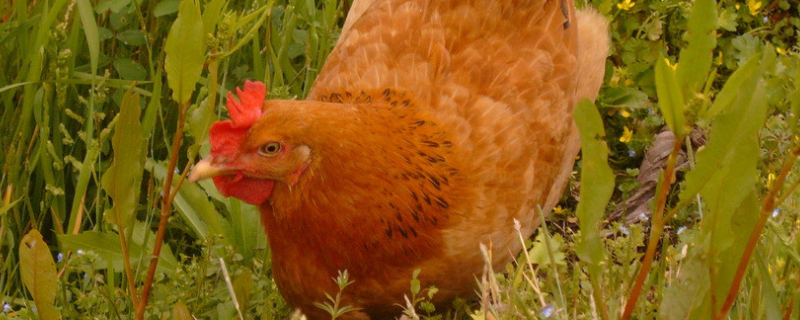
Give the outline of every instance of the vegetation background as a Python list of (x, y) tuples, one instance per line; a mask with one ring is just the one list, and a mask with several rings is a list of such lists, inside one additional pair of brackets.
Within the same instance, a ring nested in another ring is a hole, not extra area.
[[(190, 164), (208, 152), (207, 127), (227, 114), (222, 97), (248, 79), (266, 82), (270, 98), (303, 98), (336, 41), (349, 3), (336, 0), (199, 0), (14, 0), (0, 3), (0, 142), (3, 148), (0, 217), (0, 319), (125, 319), (130, 318), (283, 319), (291, 315), (270, 276), (270, 253), (255, 208), (220, 196), (210, 182), (182, 183)], [(798, 173), (800, 100), (797, 35), (800, 30), (800, 4), (793, 0), (635, 0), (579, 0), (578, 7), (593, 6), (610, 20), (612, 44), (604, 85), (595, 107), (584, 102), (575, 110), (585, 143), (571, 187), (534, 239), (520, 238), (529, 249), (504, 270), (489, 270), (479, 280), (479, 294), (436, 309), (425, 300), (437, 291), (409, 278), (409, 301), (399, 301), (409, 318), (440, 319), (797, 319), (800, 315), (800, 198)], [(319, 303), (335, 318), (349, 310), (333, 298)], [(161, 256), (157, 268), (148, 257)], [(349, 285), (340, 277), (343, 290)]]

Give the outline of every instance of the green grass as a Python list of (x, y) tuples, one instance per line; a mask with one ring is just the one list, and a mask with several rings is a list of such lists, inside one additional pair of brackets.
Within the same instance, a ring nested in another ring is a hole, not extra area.
[[(143, 283), (153, 284), (145, 318), (180, 317), (188, 311), (197, 318), (283, 319), (291, 315), (270, 276), (270, 254), (255, 208), (220, 196), (211, 182), (176, 185), (199, 155), (208, 153), (206, 137), (210, 124), (227, 114), (222, 97), (247, 79), (267, 82), (270, 98), (304, 97), (337, 39), (348, 3), (331, 0), (307, 1), (263, 0), (233, 1), (200, 1), (199, 12), (189, 2), (137, 0), (29, 0), (0, 3), (0, 132), (2, 175), (0, 179), (0, 319), (39, 318), (48, 303), (25, 279), (56, 282), (53, 305), (64, 319), (132, 319)], [(798, 3), (787, 0), (708, 1), (646, 0), (585, 0), (610, 19), (612, 44), (597, 108), (583, 104), (576, 113), (588, 152), (577, 162), (574, 186), (534, 239), (521, 239), (529, 250), (518, 257), (519, 262), (481, 276), (479, 294), (437, 309), (426, 301), (435, 292), (411, 278), (408, 317), (430, 319), (619, 319), (638, 287), (643, 292), (628, 313), (635, 319), (711, 318), (719, 313), (733, 283), (742, 283), (723, 319), (795, 319), (800, 311), (800, 194), (797, 190), (800, 169), (788, 161), (797, 158), (800, 72), (797, 40), (800, 24)], [(654, 213), (631, 225), (607, 218), (641, 187), (636, 178), (647, 149), (665, 125), (678, 136), (669, 164), (688, 157), (689, 165), (664, 168), (651, 207)], [(163, 236), (164, 248), (152, 281), (147, 281), (150, 252)], [(699, 149), (686, 138), (692, 129), (703, 131), (708, 143)], [(25, 245), (30, 230), (38, 230), (49, 247)], [(53, 257), (56, 271), (25, 274), (31, 265), (46, 266)], [(333, 313), (347, 312), (347, 306), (335, 306), (335, 297), (328, 306)], [(158, 235), (162, 209), (169, 216)], [(751, 249), (752, 255), (741, 268), (742, 254)]]

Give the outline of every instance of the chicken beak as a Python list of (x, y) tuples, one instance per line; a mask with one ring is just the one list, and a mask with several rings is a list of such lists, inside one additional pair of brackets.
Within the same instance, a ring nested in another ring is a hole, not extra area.
[(189, 182), (194, 182), (205, 179), (220, 175), (227, 174), (230, 170), (212, 164), (213, 156), (207, 156), (207, 157), (196, 163), (193, 168), (188, 177)]

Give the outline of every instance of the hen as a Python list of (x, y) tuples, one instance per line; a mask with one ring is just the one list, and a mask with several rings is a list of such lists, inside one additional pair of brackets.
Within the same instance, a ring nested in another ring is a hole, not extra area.
[(228, 95), (228, 109), (232, 120), (217, 122), (211, 129), (212, 154), (195, 165), (190, 180), (213, 177), (220, 192), (259, 206), (272, 251), (274, 279), (287, 302), (315, 320), (326, 315), (312, 303), (325, 301), (325, 293), (334, 295), (339, 291), (332, 279), (345, 269), (355, 282), (344, 291), (342, 304), (362, 308), (343, 317), (351, 319), (380, 319), (398, 314), (414, 270), (419, 269), (422, 286), (435, 285), (440, 291), (433, 297), (438, 304), (471, 294), (485, 265), (478, 246), (483, 243), (492, 248), (493, 265), (499, 270), (522, 248), (514, 229), (514, 219), (521, 221), (523, 234), (531, 234), (537, 226), (536, 206), (548, 213), (562, 193), (580, 144), (571, 117), (573, 106), (580, 98), (594, 99), (602, 82), (608, 40), (606, 21), (595, 12), (574, 10), (572, 0), (514, 0), (494, 1), (379, 0), (355, 2), (339, 40), (305, 101), (267, 100), (264, 84), (248, 82), (238, 93), (239, 101)]

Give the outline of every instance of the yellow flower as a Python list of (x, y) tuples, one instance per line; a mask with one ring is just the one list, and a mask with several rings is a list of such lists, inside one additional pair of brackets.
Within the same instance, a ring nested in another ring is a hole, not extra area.
[(719, 51), (718, 54), (716, 63), (718, 64), (716, 65), (722, 65), (723, 63), (723, 55), (722, 51)]
[(754, 16), (758, 14), (760, 9), (762, 6), (762, 2), (757, 0), (748, 0), (747, 4), (750, 12), (750, 14)]
[(740, 9), (740, 4), (736, 3), (738, 4), (735, 4), (735, 7), (737, 10)]
[(678, 62), (677, 62), (673, 64), (668, 60), (670, 59), (665, 58), (664, 59), (666, 63), (671, 69), (676, 70), (677, 70), (678, 66)]
[(619, 141), (625, 143), (629, 142), (631, 140), (633, 133), (632, 129), (631, 131), (627, 126), (625, 126), (623, 135), (619, 138)]
[(767, 184), (767, 188), (772, 188), (773, 183), (776, 178), (776, 177), (774, 173), (769, 173), (768, 175)]
[(628, 118), (630, 117), (630, 113), (626, 110), (622, 109), (620, 109), (620, 115), (624, 117), (624, 118)]
[(628, 11), (630, 9), (637, 3), (630, 0), (624, 0), (622, 3), (618, 3), (617, 6), (620, 10)]
[(565, 210), (559, 205), (560, 206), (556, 206), (553, 210), (554, 213), (556, 214), (560, 214), (564, 213)]
[(776, 47), (776, 51), (780, 54), (782, 55), (786, 55), (787, 54), (787, 50), (779, 47)]

